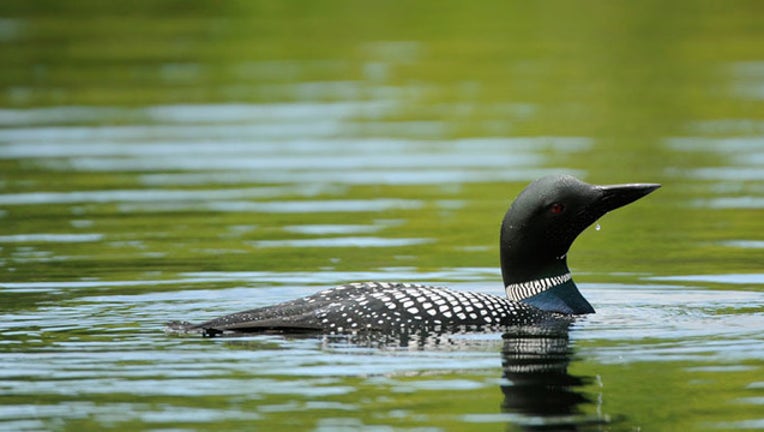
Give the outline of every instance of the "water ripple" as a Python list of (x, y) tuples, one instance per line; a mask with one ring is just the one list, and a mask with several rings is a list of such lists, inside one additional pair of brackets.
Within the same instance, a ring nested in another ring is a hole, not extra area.
[(413, 238), (392, 238), (370, 237), (333, 237), (331, 238), (301, 239), (267, 240), (247, 242), (257, 247), (290, 247), (294, 248), (317, 247), (325, 248), (340, 247), (399, 247), (416, 245), (435, 242), (431, 239)]

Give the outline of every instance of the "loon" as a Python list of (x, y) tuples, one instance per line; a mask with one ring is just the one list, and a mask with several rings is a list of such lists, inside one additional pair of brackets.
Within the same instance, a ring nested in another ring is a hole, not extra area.
[(352, 283), (321, 291), (309, 296), (273, 305), (227, 315), (199, 324), (175, 321), (168, 324), (168, 330), (214, 336), (224, 333), (298, 333), (355, 334), (366, 332), (379, 332), (387, 334), (492, 330), (514, 326), (524, 326), (584, 314), (594, 313), (594, 309), (578, 290), (567, 264), (567, 253), (574, 240), (582, 231), (608, 212), (628, 204), (659, 188), (659, 184), (626, 184), (602, 186), (588, 184), (568, 175), (554, 175), (540, 178), (527, 186), (512, 203), (501, 224), (500, 241), (500, 260), (506, 298), (486, 293), (461, 291), (413, 283), (373, 282)]

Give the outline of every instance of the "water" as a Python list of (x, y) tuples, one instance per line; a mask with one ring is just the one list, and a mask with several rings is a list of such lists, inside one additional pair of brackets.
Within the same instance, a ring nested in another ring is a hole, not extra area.
[[(9, 1), (0, 4), (0, 326), (0, 430), (305, 430), (310, 431), (591, 430), (764, 430), (764, 283), (761, 211), (764, 205), (763, 25), (760, 3), (655, 2), (412, 4), (221, 2), (176, 4), (164, 1), (118, 5)], [(511, 199), (533, 178), (563, 171), (596, 183), (659, 182), (664, 187), (642, 200), (608, 215), (579, 238), (568, 255), (578, 286), (597, 311), (566, 328), (537, 329), (532, 334), (485, 334), (388, 341), (335, 337), (247, 337), (212, 339), (166, 335), (162, 325), (168, 320), (197, 320), (299, 297), (342, 282), (368, 280), (413, 281), (502, 294), (498, 262), (498, 225)]]

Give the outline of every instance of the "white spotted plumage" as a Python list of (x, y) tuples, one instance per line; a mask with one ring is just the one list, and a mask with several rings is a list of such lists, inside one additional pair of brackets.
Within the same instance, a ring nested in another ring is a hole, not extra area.
[(549, 318), (550, 314), (520, 302), (485, 293), (453, 290), (447, 288), (408, 283), (364, 282), (344, 285), (322, 291), (310, 296), (267, 307), (236, 313), (199, 325), (203, 329), (243, 331), (254, 331), (300, 329), (330, 333), (341, 333), (367, 331), (400, 332), (431, 331), (449, 331), (461, 328), (477, 329), (530, 324)]

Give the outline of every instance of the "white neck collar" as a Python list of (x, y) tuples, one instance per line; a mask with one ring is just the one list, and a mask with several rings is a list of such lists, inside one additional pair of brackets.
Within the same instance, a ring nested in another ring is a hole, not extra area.
[(505, 289), (508, 299), (517, 301), (531, 297), (536, 295), (553, 287), (561, 285), (571, 280), (573, 275), (569, 272), (561, 275), (549, 277), (518, 283), (508, 285)]

